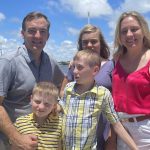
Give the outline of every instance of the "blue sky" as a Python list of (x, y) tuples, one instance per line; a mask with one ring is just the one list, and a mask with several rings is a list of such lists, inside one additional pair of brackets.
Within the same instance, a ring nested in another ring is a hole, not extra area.
[(114, 31), (117, 19), (122, 12), (129, 10), (135, 10), (141, 13), (146, 19), (150, 27), (150, 4), (149, 0), (1, 0), (0, 3), (0, 49), (2, 49), (2, 53), (4, 53), (15, 50), (23, 41), (20, 33), (22, 21), (26, 14), (32, 11), (40, 11), (47, 15), (51, 23), (50, 33), (50, 37), (44, 50), (52, 54), (56, 59), (58, 61), (67, 60), (71, 60), (77, 50), (76, 45), (80, 29), (88, 23), (87, 15), (89, 10), (90, 14), (90, 23), (100, 27), (105, 38), (113, 52), (113, 48)]

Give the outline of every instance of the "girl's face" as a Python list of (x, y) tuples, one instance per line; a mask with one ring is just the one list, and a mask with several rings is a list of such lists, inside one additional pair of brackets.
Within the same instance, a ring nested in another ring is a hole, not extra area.
[(96, 52), (100, 55), (100, 51), (101, 45), (100, 44), (99, 33), (98, 32), (95, 32), (91, 33), (84, 33), (82, 36), (82, 42), (81, 40), (82, 45), (82, 49), (88, 49), (92, 50)]
[(128, 50), (133, 49), (141, 48), (143, 45), (143, 40), (144, 36), (140, 25), (136, 19), (137, 18), (131, 17), (133, 16), (129, 16), (125, 18), (124, 18), (121, 23), (120, 30), (120, 37), (122, 45), (124, 45)]

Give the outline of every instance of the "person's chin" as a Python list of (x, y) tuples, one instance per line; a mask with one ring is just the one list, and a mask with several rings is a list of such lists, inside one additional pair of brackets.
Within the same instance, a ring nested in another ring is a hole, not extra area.
[(37, 112), (36, 115), (38, 117), (43, 117), (44, 115), (44, 113), (42, 112)]

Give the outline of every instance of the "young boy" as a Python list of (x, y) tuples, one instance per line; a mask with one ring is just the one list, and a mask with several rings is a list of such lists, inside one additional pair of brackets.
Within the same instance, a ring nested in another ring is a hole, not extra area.
[[(62, 135), (61, 134), (62, 118), (58, 115), (53, 115), (52, 110), (56, 107), (57, 103), (58, 95), (58, 90), (55, 85), (49, 82), (40, 82), (36, 84), (33, 90), (31, 97), (31, 101), (32, 109), (33, 113), (30, 114), (25, 116), (20, 117), (16, 120), (15, 125), (18, 130), (21, 134), (35, 134), (38, 138), (38, 150), (56, 150), (61, 149), (61, 139)], [(12, 149), (15, 150), (15, 147), (12, 146)]]
[(130, 148), (136, 150), (137, 148), (134, 142), (123, 127), (119, 121), (118, 117), (114, 109), (112, 97), (109, 91), (105, 88), (101, 86), (96, 86), (95, 84), (94, 77), (99, 70), (100, 63), (100, 59), (98, 54), (90, 50), (84, 50), (77, 52), (74, 58), (74, 63), (75, 67), (74, 70), (74, 74), (75, 82), (69, 82), (65, 88), (63, 100), (60, 100), (60, 104), (64, 112), (63, 121), (63, 125), (62, 129), (63, 133), (63, 150), (95, 150), (97, 145), (96, 132), (97, 125), (100, 113), (103, 111), (107, 118), (113, 126), (116, 133), (128, 144)]

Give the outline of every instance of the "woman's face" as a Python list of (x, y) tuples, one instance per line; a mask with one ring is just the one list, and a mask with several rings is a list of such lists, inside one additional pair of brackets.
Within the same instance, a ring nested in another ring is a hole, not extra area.
[(141, 48), (143, 45), (143, 39), (144, 37), (141, 27), (136, 19), (137, 18), (131, 17), (133, 16), (129, 16), (125, 18), (124, 18), (121, 23), (120, 30), (120, 37), (122, 45), (124, 45), (128, 50), (130, 49), (134, 49)]
[(92, 50), (96, 52), (100, 55), (100, 51), (101, 45), (100, 44), (99, 33), (98, 32), (95, 32), (91, 33), (84, 33), (82, 36), (82, 40), (81, 41), (82, 45), (82, 49), (88, 49)]

